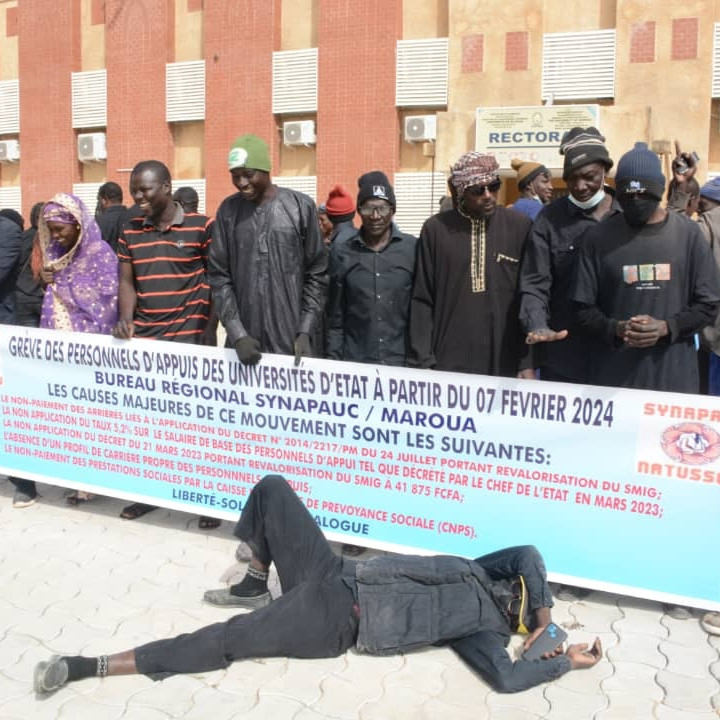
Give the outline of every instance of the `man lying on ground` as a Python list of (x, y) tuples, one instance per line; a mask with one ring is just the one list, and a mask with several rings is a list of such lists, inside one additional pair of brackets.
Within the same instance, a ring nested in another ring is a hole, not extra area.
[[(533, 546), (507, 548), (472, 561), (456, 557), (390, 555), (359, 561), (335, 556), (309, 511), (281, 476), (266, 476), (253, 488), (234, 533), (252, 549), (252, 558), (246, 575), (239, 584), (205, 593), (206, 602), (225, 607), (248, 607), (257, 609), (173, 638), (151, 642), (118, 654), (94, 658), (55, 656), (35, 667), (34, 686), (37, 694), (51, 693), (67, 683), (88, 677), (142, 673), (157, 680), (179, 673), (197, 673), (226, 667), (235, 660), (264, 657), (326, 658), (338, 656), (352, 647), (371, 654), (387, 655), (435, 644), (448, 644), (498, 692), (517, 692), (561, 676), (571, 669), (595, 666), (603, 652), (598, 638), (590, 649), (584, 644), (570, 645), (563, 654), (561, 646), (537, 660), (512, 660), (505, 649), (513, 630), (504, 579), (522, 577), (526, 586), (531, 632), (524, 645), (527, 650), (550, 622), (552, 601), (541, 556)], [(280, 597), (271, 601), (267, 586), (268, 568), (274, 561), (283, 591)]]

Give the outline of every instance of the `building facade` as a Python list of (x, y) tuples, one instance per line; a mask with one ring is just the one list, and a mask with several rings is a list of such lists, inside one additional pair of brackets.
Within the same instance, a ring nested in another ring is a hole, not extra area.
[[(494, 108), (495, 138), (508, 140), (504, 155), (534, 153), (532, 138), (551, 137), (548, 117), (585, 118), (571, 106), (590, 107), (616, 159), (637, 140), (645, 140), (670, 163), (673, 140), (701, 156), (699, 180), (720, 169), (720, 5), (714, 1), (620, 0), (506, 0), (484, 4), (471, 0), (57, 0), (0, 0), (0, 205), (24, 210), (60, 190), (74, 190), (93, 204), (97, 185), (111, 179), (127, 188), (130, 168), (141, 159), (158, 159), (169, 165), (176, 184), (194, 184), (210, 214), (231, 190), (225, 156), (234, 137), (250, 131), (265, 137), (271, 146), (275, 181), (304, 191), (321, 201), (336, 181), (354, 189), (359, 174), (381, 168), (396, 184), (400, 225), (416, 233), (422, 220), (437, 209), (449, 165), (467, 149), (493, 150), (479, 131), (479, 109)], [(517, 107), (527, 107), (537, 132), (512, 132)], [(511, 201), (516, 191), (509, 171), (503, 199)]]

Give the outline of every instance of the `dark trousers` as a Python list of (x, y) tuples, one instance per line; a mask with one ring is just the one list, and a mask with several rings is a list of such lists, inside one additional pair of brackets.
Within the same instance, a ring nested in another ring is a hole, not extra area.
[(14, 485), (17, 490), (34, 499), (37, 495), (36, 485), (34, 481), (15, 477), (9, 477), (10, 482)]
[(177, 673), (192, 673), (227, 667), (233, 661), (245, 658), (274, 657), (317, 658), (338, 656), (355, 644), (357, 633), (357, 616), (354, 609), (355, 599), (351, 588), (355, 565), (335, 556), (311, 515), (283, 478), (279, 476), (266, 476), (252, 490), (234, 533), (248, 544), (263, 565), (275, 564), (284, 594), (267, 606), (174, 638), (152, 642), (134, 649), (137, 671), (158, 679)]

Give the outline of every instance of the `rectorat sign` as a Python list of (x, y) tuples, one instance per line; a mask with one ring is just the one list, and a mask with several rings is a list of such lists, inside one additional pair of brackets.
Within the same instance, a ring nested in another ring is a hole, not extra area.
[(482, 107), (476, 109), (476, 150), (495, 155), (502, 169), (509, 170), (513, 158), (541, 163), (551, 168), (562, 168), (562, 158), (559, 153), (561, 138), (566, 131), (574, 127), (598, 127), (599, 109), (597, 105), (568, 105), (562, 106)]

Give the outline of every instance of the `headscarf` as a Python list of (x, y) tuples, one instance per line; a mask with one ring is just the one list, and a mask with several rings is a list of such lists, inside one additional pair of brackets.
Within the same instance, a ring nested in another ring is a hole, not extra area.
[(480, 153), (475, 151), (470, 151), (461, 156), (451, 168), (450, 181), (455, 189), (458, 199), (461, 198), (466, 189), (475, 185), (484, 184), (490, 184), (500, 179), (498, 171), (499, 166), (494, 156)]
[[(102, 238), (98, 225), (82, 201), (74, 195), (59, 192), (44, 207), (38, 223), (38, 236), (44, 267), (54, 272), (53, 282), (47, 286), (42, 307), (40, 327), (73, 331), (109, 334), (117, 321), (118, 313), (118, 260), (111, 248)], [(75, 245), (67, 251), (52, 237), (47, 222), (77, 225), (79, 229), (79, 238)]]

